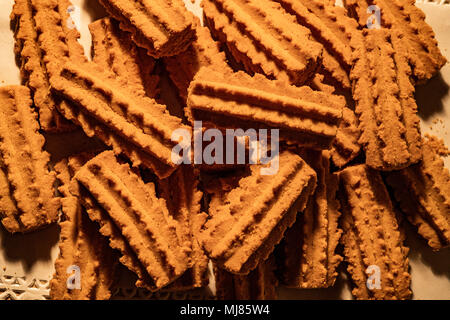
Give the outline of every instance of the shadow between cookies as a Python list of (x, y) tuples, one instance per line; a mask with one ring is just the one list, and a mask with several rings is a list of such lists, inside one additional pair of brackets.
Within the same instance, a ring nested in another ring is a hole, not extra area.
[(439, 250), (441, 251), (434, 251), (427, 245), (426, 241), (418, 236), (416, 230), (414, 230), (414, 227), (407, 223), (405, 223), (406, 235), (406, 244), (410, 249), (409, 258), (419, 261), (431, 269), (434, 274), (439, 275), (443, 275), (449, 279), (450, 279), (450, 248)]
[(83, 11), (88, 13), (92, 19), (92, 21), (103, 18), (107, 16), (107, 14), (105, 10), (101, 4), (97, 1), (84, 1), (83, 7)]
[(56, 223), (44, 229), (27, 234), (17, 234), (13, 235), (8, 232), (0, 225), (0, 242), (4, 258), (6, 262), (21, 262), (25, 272), (30, 271), (37, 262), (45, 262), (52, 259), (52, 248), (58, 243), (60, 228)]
[(425, 84), (416, 86), (415, 96), (418, 107), (419, 116), (423, 119), (427, 120), (435, 114), (442, 112), (444, 108), (442, 98), (447, 95), (449, 91), (449, 87), (442, 77), (441, 73), (439, 73)]

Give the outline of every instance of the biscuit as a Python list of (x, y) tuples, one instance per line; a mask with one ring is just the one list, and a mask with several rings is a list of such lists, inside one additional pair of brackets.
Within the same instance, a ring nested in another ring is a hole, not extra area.
[(120, 22), (120, 26), (123, 30), (131, 33), (134, 42), (139, 46), (146, 49), (148, 54), (156, 58), (176, 55), (186, 50), (195, 39), (195, 30), (193, 24), (193, 18), (191, 13), (187, 11), (182, 0), (100, 0), (100, 2), (111, 16)]
[(167, 206), (170, 213), (177, 222), (177, 233), (180, 241), (184, 242), (186, 247), (190, 247), (190, 258), (193, 266), (185, 272), (182, 276), (163, 290), (179, 291), (205, 287), (209, 283), (208, 272), (208, 264), (209, 260), (197, 240), (198, 233), (200, 232), (201, 225), (204, 220), (204, 214), (201, 214), (201, 202), (203, 194), (199, 189), (199, 172), (191, 166), (181, 165), (169, 178), (158, 181), (161, 197), (166, 200)]
[(115, 249), (119, 249), (121, 256), (120, 261), (137, 274), (139, 279), (137, 285), (142, 286), (152, 291), (159, 290), (183, 275), (192, 264), (189, 258), (190, 246), (178, 238), (176, 220), (169, 214), (165, 200), (157, 198), (154, 185), (150, 183), (146, 185), (138, 175), (133, 172), (127, 164), (120, 164), (112, 151), (106, 151), (91, 160), (77, 172), (74, 178), (80, 185), (82, 190), (80, 198), (88, 213), (90, 218), (100, 224), (100, 232), (110, 240), (110, 246)]
[[(339, 190), (343, 216), (342, 223), (343, 234), (341, 241), (344, 247), (344, 256), (348, 265), (347, 269), (350, 275), (354, 285), (352, 293), (357, 299), (410, 299), (412, 294), (410, 289), (411, 277), (409, 273), (409, 262), (407, 256), (409, 249), (403, 245), (403, 235), (398, 223), (389, 195), (379, 172), (365, 165), (359, 165), (344, 169), (339, 174), (340, 185)], [(376, 279), (379, 275), (380, 282), (378, 289)], [(369, 290), (368, 280), (374, 287)]]
[(411, 166), (403, 170), (387, 173), (387, 182), (393, 189), (394, 196), (401, 210), (409, 221), (417, 228), (418, 232), (423, 238), (427, 240), (429, 246), (434, 250), (438, 250), (450, 246), (450, 175), (448, 170), (444, 165), (443, 161), (436, 152), (428, 140), (425, 140), (423, 147), (423, 160), (419, 164)]
[(148, 97), (155, 98), (158, 94), (159, 75), (154, 74), (156, 62), (154, 58), (148, 56), (145, 50), (136, 46), (132, 41), (129, 33), (120, 30), (118, 22), (110, 18), (103, 18), (90, 24), (89, 28), (92, 38), (93, 61), (106, 70), (110, 71), (125, 82), (128, 87), (135, 87), (137, 91), (143, 91)]
[(125, 154), (132, 161), (134, 166), (143, 165), (151, 169), (161, 178), (167, 177), (178, 167), (172, 160), (172, 148), (177, 144), (171, 140), (173, 132), (178, 129), (184, 129), (190, 133), (190, 128), (181, 124), (181, 120), (169, 114), (164, 106), (157, 103), (153, 99), (138, 95), (134, 92), (123, 87), (120, 79), (115, 79), (109, 74), (104, 72), (94, 63), (77, 64), (68, 62), (63, 68), (60, 77), (53, 78), (52, 83), (53, 89), (60, 95), (70, 100), (71, 104), (60, 110), (67, 118), (81, 125), (86, 134), (91, 137), (96, 136), (107, 145), (113, 148), (116, 154)]
[(0, 145), (0, 193), (0, 214), (1, 222), (10, 233), (21, 233), (28, 232), (43, 228), (57, 221), (60, 207), (60, 201), (55, 195), (54, 183), (56, 179), (54, 173), (49, 171), (50, 155), (43, 150), (45, 139), (39, 132), (39, 126), (37, 116), (32, 108), (32, 102), (29, 88), (21, 86), (6, 86), (0, 88)]
[(85, 61), (83, 47), (78, 42), (79, 34), (76, 28), (70, 26), (68, 8), (71, 3), (67, 0), (16, 0), (11, 15), (11, 23), (15, 36), (15, 52), (20, 61), (20, 65), (22, 82), (31, 89), (34, 102), (39, 114), (40, 127), (45, 131), (66, 131), (75, 129), (74, 125), (63, 118), (57, 111), (58, 104), (64, 104), (64, 101), (57, 101), (51, 96), (49, 78), (58, 75), (61, 67), (66, 60), (77, 61)]
[(214, 267), (214, 271), (216, 287), (216, 298), (219, 300), (273, 300), (277, 299), (277, 295), (276, 288), (278, 284), (278, 281), (275, 275), (275, 260), (272, 254), (267, 260), (260, 263), (256, 268), (247, 275), (235, 275), (228, 272), (217, 267)]
[[(63, 160), (55, 165), (55, 169), (58, 173), (58, 178), (62, 185), (60, 189), (63, 195), (62, 204), (63, 217), (60, 223), (61, 231), (59, 247), (60, 252), (55, 264), (55, 273), (50, 283), (50, 295), (52, 299), (63, 300), (108, 300), (111, 296), (111, 288), (116, 276), (116, 266), (118, 262), (117, 254), (110, 248), (107, 239), (100, 235), (97, 225), (89, 219), (88, 215), (77, 198), (78, 190), (69, 190), (70, 180), (83, 164), (92, 158), (95, 154), (83, 153)], [(78, 267), (80, 272), (80, 289), (67, 289), (67, 282), (69, 275), (67, 271), (69, 267)]]
[(295, 85), (302, 85), (311, 79), (322, 59), (322, 45), (314, 40), (310, 30), (299, 25), (294, 17), (286, 12), (278, 3), (268, 0), (203, 0), (202, 5), (206, 19), (206, 23), (217, 40), (225, 44), (236, 61), (242, 64), (248, 73), (261, 73), (272, 79), (280, 79)]
[(280, 272), (285, 286), (296, 288), (325, 288), (333, 286), (337, 276), (336, 270), (343, 258), (336, 251), (342, 231), (338, 226), (338, 220), (341, 215), (339, 209), (340, 205), (336, 195), (338, 184), (337, 175), (330, 172), (330, 156), (328, 151), (310, 151), (302, 150), (301, 156), (315, 171), (317, 175), (317, 186), (304, 211), (298, 215), (297, 219), (293, 226), (287, 230), (284, 239), (276, 250)]
[(371, 14), (367, 12), (369, 5), (375, 5), (380, 8), (381, 26), (389, 31), (395, 31), (401, 34), (401, 44), (405, 47), (407, 63), (412, 67), (411, 76), (417, 82), (422, 83), (432, 78), (445, 64), (447, 60), (442, 54), (438, 46), (433, 30), (425, 21), (425, 15), (419, 8), (415, 6), (415, 0), (344, 0), (344, 3), (349, 13), (358, 20), (361, 26), (365, 27)]
[(219, 190), (213, 196), (209, 206), (209, 218), (204, 225), (198, 238), (208, 256), (219, 267), (234, 274), (246, 275), (267, 258), (281, 240), (286, 229), (294, 223), (298, 212), (304, 209), (309, 197), (314, 191), (316, 183), (316, 174), (300, 157), (288, 151), (284, 151), (279, 156), (279, 171), (274, 175), (261, 175), (261, 165), (251, 166), (249, 174), (241, 177), (236, 177), (238, 181), (233, 187), (227, 190)]
[(276, 0), (286, 11), (296, 17), (298, 23), (311, 30), (314, 39), (324, 46), (322, 65), (325, 72), (333, 81), (333, 83), (343, 88), (350, 89), (351, 85), (349, 77), (349, 73), (352, 66), (352, 53), (351, 40), (354, 34), (359, 32), (357, 23), (351, 18), (347, 16), (345, 9), (322, 1), (298, 0), (300, 1), (288, 0)]
[(266, 128), (273, 128), (280, 129), (280, 135), (282, 139), (293, 141), (301, 146), (322, 149), (327, 149), (335, 138), (339, 122), (342, 117), (342, 111), (346, 100), (342, 97), (315, 91), (308, 87), (296, 87), (288, 85), (280, 81), (272, 81), (259, 74), (252, 77), (242, 72), (226, 75), (204, 68), (196, 76), (189, 89), (188, 105), (195, 120), (201, 120), (215, 125), (221, 128)]

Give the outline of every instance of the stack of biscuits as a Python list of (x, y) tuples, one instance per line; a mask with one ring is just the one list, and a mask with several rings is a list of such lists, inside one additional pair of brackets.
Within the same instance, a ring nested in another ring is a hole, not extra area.
[[(120, 263), (136, 275), (135, 286), (152, 291), (182, 291), (205, 287), (214, 278), (217, 299), (276, 299), (278, 285), (294, 288), (332, 288), (343, 265), (347, 270), (355, 299), (408, 299), (413, 297), (403, 222), (409, 221), (434, 251), (450, 246), (450, 177), (435, 143), (421, 135), (414, 86), (429, 80), (447, 63), (422, 12), (414, 4), (414, 0), (346, 0), (343, 8), (331, 0), (202, 0), (205, 27), (186, 9), (182, 0), (98, 0), (109, 15), (88, 25), (92, 36), (92, 59), (87, 58), (78, 42), (79, 34), (69, 21), (69, 0), (15, 0), (11, 20), (23, 85), (0, 87), (0, 221), (10, 234), (34, 232), (57, 222), (61, 226), (60, 248), (50, 292), (52, 299), (110, 299), (117, 283)], [(269, 148), (278, 170), (267, 174), (267, 163), (245, 161), (202, 163), (195, 161), (174, 161), (174, 151), (181, 141), (172, 138), (174, 132), (187, 132), (190, 139), (213, 128), (223, 141), (228, 129), (279, 133), (279, 144)], [(47, 137), (78, 131), (99, 144), (78, 148), (56, 162), (45, 146)], [(173, 112), (161, 91), (161, 78), (167, 75), (183, 107), (182, 115)], [(80, 271), (80, 287), (68, 287), (69, 269), (76, 265)], [(382, 20), (370, 25), (369, 5), (377, 5)]]

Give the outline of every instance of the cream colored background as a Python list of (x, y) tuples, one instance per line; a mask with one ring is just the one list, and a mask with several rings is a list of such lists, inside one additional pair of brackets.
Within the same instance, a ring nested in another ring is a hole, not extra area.
[[(56, 225), (46, 230), (28, 235), (10, 236), (0, 226), (0, 298), (42, 298), (48, 294), (48, 283), (54, 271), (53, 262), (58, 253), (58, 230)], [(450, 299), (450, 250), (435, 253), (425, 246), (424, 242), (416, 236), (415, 232), (410, 227), (407, 234), (407, 245), (411, 248), (410, 259), (414, 299)], [(450, 95), (449, 91), (450, 79), (450, 65), (448, 62), (440, 74), (424, 86), (417, 89), (417, 97), (422, 123), (423, 132), (429, 132), (445, 139), (446, 143), (450, 146)], [(14, 0), (0, 0), (0, 84), (20, 84), (20, 78), (13, 51), (13, 35), (9, 27), (9, 16)], [(433, 2), (421, 0), (418, 5), (427, 14), (427, 21), (433, 28), (444, 55), (450, 60), (450, 9), (449, 0)], [(334, 288), (323, 290), (295, 290), (280, 288), (280, 299), (351, 299), (348, 283), (343, 272)], [(81, 8), (81, 41), (88, 56), (90, 52), (90, 35), (87, 27), (90, 22), (105, 15), (96, 0), (72, 0), (73, 4)], [(199, 14), (198, 3), (192, 4), (190, 0), (185, 0), (189, 9)], [(446, 164), (449, 168), (450, 159), (446, 159)]]

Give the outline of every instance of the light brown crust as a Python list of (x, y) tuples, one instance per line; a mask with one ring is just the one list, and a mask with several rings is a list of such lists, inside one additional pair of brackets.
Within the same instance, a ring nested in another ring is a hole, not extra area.
[[(355, 286), (351, 293), (358, 299), (410, 299), (412, 294), (410, 289), (411, 277), (409, 273), (409, 262), (407, 256), (409, 249), (403, 245), (403, 235), (399, 228), (398, 222), (387, 191), (379, 172), (372, 169), (366, 165), (349, 167), (339, 173), (340, 185), (339, 191), (343, 214), (342, 222), (343, 234), (341, 240), (344, 247), (345, 259), (348, 263), (348, 271)], [(366, 282), (368, 278), (366, 271), (369, 266), (378, 266), (380, 271), (380, 289), (369, 290)]]
[(337, 275), (336, 270), (343, 258), (336, 251), (342, 231), (338, 226), (338, 220), (341, 214), (339, 210), (339, 203), (336, 197), (337, 187), (337, 175), (330, 173), (329, 152), (325, 152), (307, 150), (300, 153), (301, 157), (317, 172), (317, 186), (314, 194), (310, 199), (303, 213), (299, 213), (296, 222), (286, 233), (284, 239), (277, 250), (277, 257), (279, 257), (279, 269), (282, 274), (283, 284), (289, 287), (298, 288), (326, 288), (334, 285)]
[(85, 60), (82, 46), (78, 43), (79, 33), (75, 28), (70, 28), (68, 22), (68, 8), (71, 3), (67, 0), (16, 0), (11, 15), (12, 26), (15, 33), (15, 53), (20, 58), (21, 79), (32, 91), (34, 102), (38, 110), (40, 126), (44, 131), (62, 131), (73, 130), (74, 126), (60, 115), (56, 109), (57, 105), (65, 101), (55, 101), (50, 92), (49, 78), (57, 75), (65, 60), (80, 61)]
[[(58, 179), (62, 184), (60, 188), (63, 195), (62, 204), (63, 217), (60, 223), (61, 230), (59, 247), (60, 252), (55, 264), (55, 273), (50, 283), (50, 295), (53, 300), (108, 300), (111, 295), (111, 287), (114, 281), (115, 270), (118, 260), (115, 252), (109, 247), (107, 239), (98, 233), (98, 226), (91, 221), (78, 199), (79, 193), (73, 188), (69, 191), (70, 180), (83, 164), (96, 155), (86, 152), (61, 161), (55, 165), (55, 169), (58, 173)], [(71, 266), (76, 266), (80, 269), (81, 289), (67, 289), (67, 280), (70, 275), (66, 270)]]
[(387, 182), (393, 188), (395, 198), (399, 204), (401, 210), (412, 224), (417, 227), (418, 233), (427, 241), (429, 246), (434, 250), (438, 250), (450, 246), (450, 175), (448, 169), (444, 167), (444, 162), (435, 151), (429, 141), (425, 140), (423, 147), (423, 161), (418, 164), (402, 170), (389, 173), (387, 176)]
[(414, 88), (409, 79), (412, 70), (407, 63), (404, 49), (400, 41), (400, 34), (394, 31), (389, 33), (385, 30), (363, 30), (364, 37), (360, 38), (355, 46), (357, 48), (355, 52), (356, 62), (351, 74), (354, 85), (353, 96), (356, 102), (356, 113), (359, 119), (359, 126), (362, 132), (360, 142), (366, 151), (366, 163), (377, 170), (398, 170), (420, 161), (421, 157), (420, 121), (417, 115), (417, 107), (414, 97)]
[(403, 36), (401, 42), (407, 53), (407, 58), (408, 62), (412, 67), (412, 76), (418, 82), (424, 82), (432, 78), (446, 63), (446, 59), (442, 54), (438, 46), (433, 30), (425, 21), (425, 15), (419, 8), (415, 6), (415, 0), (345, 0), (344, 2), (349, 13), (358, 20), (361, 26), (365, 27), (370, 14), (366, 12), (369, 4), (378, 6), (381, 10), (381, 27), (398, 32)]
[(93, 61), (105, 69), (110, 71), (118, 77), (122, 79), (127, 84), (127, 88), (134, 87), (137, 92), (142, 92), (149, 97), (154, 98), (158, 95), (158, 90), (159, 76), (154, 74), (155, 64), (155, 59), (147, 55), (145, 50), (136, 46), (132, 41), (130, 34), (120, 30), (118, 22), (110, 18), (104, 18), (94, 22), (89, 25), (89, 29), (92, 36), (92, 41)]
[(235, 275), (230, 273), (215, 266), (214, 271), (216, 287), (216, 298), (219, 300), (273, 300), (277, 299), (277, 294), (276, 289), (278, 282), (275, 273), (275, 260), (272, 254), (267, 260), (260, 263), (256, 268), (247, 275)]
[(279, 81), (268, 80), (264, 76), (257, 74), (252, 77), (242, 72), (226, 75), (221, 74), (204, 67), (196, 76), (189, 89), (188, 105), (195, 120), (214, 123), (217, 127), (228, 128), (273, 128), (280, 129), (280, 137), (286, 140), (295, 141), (298, 145), (322, 149), (327, 149), (335, 138), (345, 102), (345, 98), (321, 92), (315, 91), (308, 87), (294, 87)]
[(153, 99), (136, 95), (123, 87), (120, 79), (116, 79), (108, 73), (103, 72), (98, 66), (93, 63), (76, 64), (68, 63), (63, 67), (60, 77), (53, 78), (52, 87), (58, 94), (70, 99), (72, 103), (61, 110), (66, 117), (79, 124), (88, 136), (95, 136), (111, 147), (117, 155), (123, 153), (132, 160), (134, 166), (143, 165), (151, 169), (161, 178), (167, 177), (178, 167), (172, 160), (172, 148), (177, 144), (171, 140), (172, 133), (178, 129), (184, 129), (190, 132), (190, 128), (181, 124), (181, 120), (169, 114), (164, 106), (157, 103)]
[(280, 163), (279, 170), (276, 175), (261, 175), (261, 165), (255, 165), (250, 168), (250, 175), (240, 179), (238, 184), (229, 191), (221, 191), (213, 197), (209, 206), (209, 220), (205, 223), (199, 236), (200, 241), (207, 254), (217, 265), (231, 273), (245, 275), (255, 268), (259, 263), (267, 258), (282, 238), (285, 231), (294, 223), (298, 211), (303, 210), (309, 197), (314, 190), (316, 183), (316, 176), (313, 170), (298, 156), (288, 151), (284, 151), (279, 155)]
[(187, 11), (182, 0), (100, 0), (100, 2), (112, 17), (116, 19), (121, 23), (120, 27), (124, 30), (132, 33), (132, 37), (134, 42), (141, 47), (146, 49), (150, 55), (156, 58), (160, 58), (166, 56), (173, 56), (185, 51), (195, 39), (195, 30), (193, 24), (193, 17), (191, 13)]
[[(100, 206), (103, 217), (97, 217), (87, 208), (90, 218), (95, 221), (108, 221), (101, 223), (101, 231), (105, 236), (105, 223), (114, 227), (119, 244), (115, 245), (111, 244), (114, 249), (122, 246), (121, 254), (125, 257), (130, 250), (134, 254), (124, 258), (136, 263), (136, 257), (146, 273), (144, 276), (138, 275), (145, 286), (153, 291), (160, 289), (180, 277), (191, 265), (189, 254), (190, 249), (184, 242), (180, 242), (177, 233), (176, 220), (169, 214), (165, 201), (156, 197), (154, 185), (144, 183), (136, 174), (132, 172), (127, 164), (121, 165), (115, 157), (113, 152), (107, 151), (94, 158), (78, 171), (74, 179), (83, 186), (85, 192)], [(115, 241), (116, 237), (112, 237), (110, 232), (110, 240)], [(84, 197), (82, 192), (81, 196), (84, 205)]]
[(297, 24), (296, 19), (285, 11), (279, 4), (266, 0), (252, 0), (248, 1), (238, 0), (219, 0), (215, 1), (205, 0), (202, 5), (208, 26), (217, 39), (226, 45), (237, 62), (242, 63), (248, 73), (262, 73), (272, 79), (281, 79), (296, 85), (302, 85), (311, 78), (322, 58), (322, 46), (314, 40), (309, 30)]
[(55, 196), (55, 191), (53, 187), (55, 180), (55, 174), (49, 171), (50, 155), (43, 150), (45, 138), (38, 132), (39, 128), (37, 116), (32, 108), (32, 104), (29, 88), (21, 86), (8, 86), (0, 88), (0, 145), (0, 163), (2, 172), (0, 176), (1, 190), (0, 204), (1, 210), (0, 217), (2, 223), (10, 233), (22, 232), (28, 232), (43, 228), (57, 221), (60, 202)]

